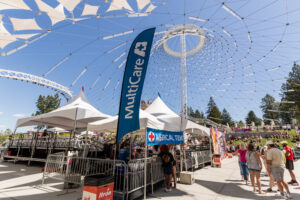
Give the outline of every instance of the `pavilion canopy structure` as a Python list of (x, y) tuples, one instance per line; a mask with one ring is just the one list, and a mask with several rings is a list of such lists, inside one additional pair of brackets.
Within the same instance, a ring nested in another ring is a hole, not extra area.
[(17, 121), (16, 127), (32, 126), (37, 125), (45, 125), (53, 127), (58, 127), (67, 130), (71, 130), (75, 129), (84, 130), (87, 128), (88, 123), (104, 119), (111, 117), (103, 113), (98, 110), (90, 104), (85, 96), (82, 90), (78, 95), (65, 105), (59, 108), (48, 113), (43, 114), (36, 116), (22, 118)]
[[(106, 119), (91, 123), (88, 124), (87, 130), (90, 131), (108, 131), (115, 132), (117, 128), (118, 122), (118, 116), (114, 116)], [(156, 129), (163, 130), (164, 128), (164, 123), (160, 122), (157, 118), (150, 114), (142, 110), (140, 110), (139, 118), (140, 126), (140, 130), (143, 130), (147, 128), (147, 127)]]
[(164, 130), (173, 131), (185, 131), (190, 132), (197, 133), (208, 136), (210, 135), (210, 131), (209, 128), (204, 127), (189, 120), (184, 119), (173, 111), (164, 103), (160, 97), (157, 97), (152, 103), (145, 111), (146, 112), (154, 116), (158, 119), (165, 124)]

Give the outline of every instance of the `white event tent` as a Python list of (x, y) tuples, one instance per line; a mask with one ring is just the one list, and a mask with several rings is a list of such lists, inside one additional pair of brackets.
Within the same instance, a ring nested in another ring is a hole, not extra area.
[(157, 97), (144, 111), (154, 116), (158, 119), (165, 124), (164, 130), (173, 131), (183, 131), (197, 133), (208, 136), (210, 135), (210, 129), (208, 128), (195, 123), (189, 120), (182, 119), (180, 116), (173, 111), (164, 103), (160, 97)]
[(98, 110), (90, 104), (85, 96), (82, 90), (78, 95), (65, 105), (59, 108), (48, 113), (43, 114), (36, 116), (22, 118), (17, 121), (16, 128), (21, 127), (28, 126), (41, 125), (45, 125), (54, 127), (58, 127), (67, 130), (80, 129), (85, 130), (88, 124), (88, 123), (104, 119), (111, 117), (112, 116), (104, 114)]
[[(90, 131), (109, 131), (113, 132), (116, 131), (118, 122), (118, 116), (114, 116), (109, 118), (88, 124), (87, 130)], [(140, 126), (140, 130), (146, 129), (146, 127), (163, 130), (164, 128), (164, 124), (157, 119), (157, 118), (150, 114), (140, 109), (139, 118)]]

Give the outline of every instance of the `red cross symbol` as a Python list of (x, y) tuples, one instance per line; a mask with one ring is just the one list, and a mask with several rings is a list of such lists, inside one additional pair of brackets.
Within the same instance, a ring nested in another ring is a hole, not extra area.
[(150, 142), (153, 142), (155, 137), (156, 136), (152, 133), (154, 132), (150, 132), (148, 136)]

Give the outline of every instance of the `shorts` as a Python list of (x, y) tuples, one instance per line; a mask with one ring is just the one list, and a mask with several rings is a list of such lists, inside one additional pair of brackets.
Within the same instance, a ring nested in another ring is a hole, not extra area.
[(284, 168), (282, 167), (271, 167), (271, 174), (273, 177), (275, 181), (281, 181), (285, 179), (283, 179), (284, 177)]
[(261, 171), (262, 170), (256, 169), (250, 169), (250, 168), (247, 170), (260, 173)]
[(172, 175), (173, 173), (173, 168), (164, 168), (163, 170), (165, 175)]
[(294, 170), (294, 162), (292, 160), (286, 159), (286, 169), (290, 170)]

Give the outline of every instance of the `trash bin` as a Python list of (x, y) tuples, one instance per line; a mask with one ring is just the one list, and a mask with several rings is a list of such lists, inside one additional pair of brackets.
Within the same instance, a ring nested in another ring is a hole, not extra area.
[(221, 165), (221, 155), (219, 154), (214, 154), (213, 157), (212, 167), (219, 167), (220, 169)]
[(113, 176), (99, 175), (96, 175), (92, 176), (86, 176), (84, 180), (83, 195), (83, 196), (82, 200), (113, 200), (114, 180)]

